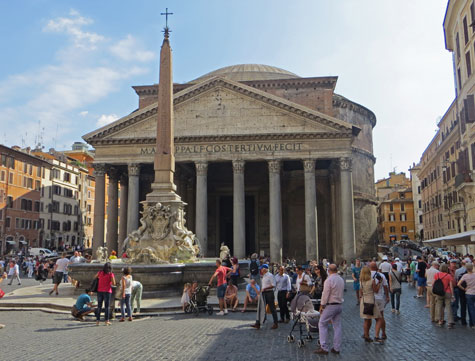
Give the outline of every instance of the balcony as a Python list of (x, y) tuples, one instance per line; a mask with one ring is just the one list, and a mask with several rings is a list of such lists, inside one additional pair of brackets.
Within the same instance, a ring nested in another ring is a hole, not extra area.
[(473, 181), (470, 175), (471, 174), (466, 173), (464, 174), (457, 174), (455, 177), (455, 188), (457, 188), (463, 184), (464, 183), (472, 183)]
[(464, 212), (464, 204), (462, 202), (458, 202), (451, 205), (450, 210), (451, 213)]

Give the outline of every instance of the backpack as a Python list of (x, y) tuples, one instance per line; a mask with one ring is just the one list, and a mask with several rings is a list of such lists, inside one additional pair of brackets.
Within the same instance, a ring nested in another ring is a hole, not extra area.
[(259, 266), (258, 268), (257, 261), (255, 260), (251, 260), (250, 267), (250, 271), (251, 275), (258, 275), (259, 271)]
[(445, 296), (445, 289), (442, 279), (446, 277), (448, 275), (446, 275), (441, 278), (439, 278), (434, 282), (432, 290), (433, 293), (439, 296)]

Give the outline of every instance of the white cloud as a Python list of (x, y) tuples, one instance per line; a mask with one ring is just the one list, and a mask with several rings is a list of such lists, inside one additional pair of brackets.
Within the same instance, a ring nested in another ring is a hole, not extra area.
[(107, 125), (120, 118), (115, 114), (102, 114), (98, 120), (97, 119), (96, 126), (99, 128)]
[(142, 50), (139, 43), (136, 38), (129, 34), (127, 37), (117, 42), (117, 43), (110, 47), (110, 50), (113, 54), (126, 61), (135, 61), (146, 62), (150, 61), (154, 59), (155, 55), (152, 51)]
[(102, 35), (92, 32), (84, 31), (82, 28), (93, 23), (92, 19), (83, 17), (75, 10), (71, 10), (68, 17), (60, 17), (49, 21), (43, 30), (46, 31), (68, 34), (73, 40), (76, 47), (92, 50), (97, 49), (97, 44), (106, 39)]
[(90, 113), (86, 110), (87, 111), (81, 111), (79, 114), (80, 116), (85, 117)]

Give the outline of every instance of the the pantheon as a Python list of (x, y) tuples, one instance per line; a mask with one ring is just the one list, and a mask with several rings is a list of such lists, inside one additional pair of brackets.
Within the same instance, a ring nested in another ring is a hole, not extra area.
[[(178, 193), (187, 204), (187, 226), (198, 236), (206, 256), (218, 256), (221, 242), (227, 244), (235, 256), (242, 257), (254, 252), (269, 255), (273, 258), (294, 257), (299, 261), (325, 257), (338, 260), (372, 252), (377, 226), (374, 181), (374, 164), (372, 130), (376, 122), (375, 115), (367, 108), (334, 93), (337, 77), (303, 77), (272, 66), (247, 64), (221, 68), (184, 84), (174, 84), (176, 183)], [(139, 107), (128, 115), (83, 137), (95, 150), (96, 197), (99, 203), (105, 199), (105, 172), (109, 175), (107, 215), (107, 227), (104, 231), (104, 211), (96, 207), (94, 219), (95, 233), (114, 245), (139, 226), (139, 204), (151, 190), (155, 146), (158, 85), (133, 86), (139, 98)], [(118, 210), (119, 186), (121, 208)]]

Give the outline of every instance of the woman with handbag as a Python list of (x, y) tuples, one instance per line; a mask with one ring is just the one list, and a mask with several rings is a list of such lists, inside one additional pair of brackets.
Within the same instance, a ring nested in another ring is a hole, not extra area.
[(96, 325), (99, 325), (100, 321), (100, 316), (102, 309), (103, 302), (104, 304), (105, 325), (110, 325), (110, 314), (109, 316), (110, 308), (110, 302), (112, 291), (112, 286), (116, 285), (115, 277), (112, 271), (111, 264), (108, 262), (104, 264), (103, 270), (97, 273), (95, 277), (98, 279), (97, 294), (97, 301), (98, 301), (96, 317), (97, 320)]
[(373, 319), (376, 319), (375, 333), (377, 336), (382, 325), (381, 314), (375, 301), (375, 296), (382, 284), (382, 282), (376, 283), (373, 278), (372, 280), (370, 268), (366, 266), (361, 269), (360, 278), (360, 316), (364, 321), (364, 333), (363, 337), (366, 342), (373, 342), (373, 339), (370, 338), (369, 333)]

